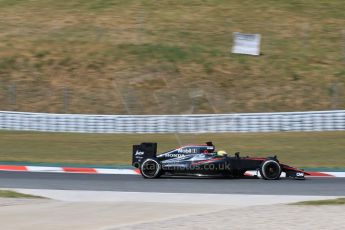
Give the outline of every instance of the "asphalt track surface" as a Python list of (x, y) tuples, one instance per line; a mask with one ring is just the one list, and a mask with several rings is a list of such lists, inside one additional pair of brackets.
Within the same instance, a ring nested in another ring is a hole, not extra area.
[(272, 195), (310, 195), (333, 196), (345, 196), (345, 178), (309, 178), (302, 180), (283, 179), (275, 181), (268, 181), (260, 179), (251, 178), (239, 179), (191, 178), (171, 178), (145, 179), (138, 175), (119, 175), (85, 174), (63, 173), (16, 172), (8, 172), (4, 171), (0, 173), (0, 188), (7, 188), (46, 189), (71, 190), (100, 191), (142, 192), (180, 193), (241, 194)]

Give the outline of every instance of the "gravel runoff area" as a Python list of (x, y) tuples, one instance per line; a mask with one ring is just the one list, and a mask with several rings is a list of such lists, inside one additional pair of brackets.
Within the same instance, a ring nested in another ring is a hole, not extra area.
[(22, 199), (0, 198), (0, 211), (1, 229), (12, 230), (29, 230), (43, 229), (47, 230), (64, 229), (102, 230), (125, 229), (226, 229), (304, 229), (345, 229), (345, 206), (317, 206), (285, 205), (288, 203), (307, 200), (332, 199), (337, 197), (323, 196), (295, 196), (263, 195), (215, 194), (158, 193), (124, 192), (107, 192), (52, 190), (11, 189), (20, 192), (47, 197), (51, 199)]

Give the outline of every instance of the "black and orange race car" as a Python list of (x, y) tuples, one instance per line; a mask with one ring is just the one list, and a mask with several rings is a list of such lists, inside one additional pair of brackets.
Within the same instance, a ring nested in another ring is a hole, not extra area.
[(302, 170), (288, 166), (279, 162), (276, 156), (271, 156), (263, 158), (259, 157), (240, 156), (238, 152), (233, 155), (229, 155), (224, 151), (216, 151), (215, 146), (210, 142), (206, 142), (206, 144), (188, 145), (177, 148), (157, 155), (157, 143), (142, 143), (138, 145), (133, 145), (133, 155), (132, 162), (133, 166), (140, 169), (141, 175), (145, 178), (157, 178), (161, 176), (196, 176), (233, 177), (243, 177), (247, 171), (256, 171), (258, 176), (266, 180), (278, 180), (283, 172), (286, 177), (297, 179), (303, 179), (309, 174)]

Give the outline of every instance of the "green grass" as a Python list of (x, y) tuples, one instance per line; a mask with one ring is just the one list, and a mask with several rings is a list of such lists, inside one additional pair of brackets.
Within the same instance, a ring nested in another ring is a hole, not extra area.
[(307, 201), (299, 202), (291, 204), (293, 205), (345, 205), (345, 198), (336, 198), (338, 199), (323, 200)]
[(141, 44), (137, 45), (131, 44), (124, 44), (119, 47), (120, 50), (123, 50), (123, 53), (126, 52), (126, 55), (132, 55), (137, 58), (141, 60), (150, 59), (152, 59), (160, 61), (177, 62), (178, 61), (182, 62), (187, 60), (192, 57), (192, 53), (185, 50), (184, 48), (171, 46), (167, 45), (154, 44)]
[(42, 198), (44, 197), (35, 196), (27, 194), (19, 193), (12, 191), (4, 190), (0, 190), (0, 198)]
[(35, 162), (85, 164), (104, 165), (127, 164), (131, 164), (131, 157), (132, 145), (144, 142), (158, 142), (158, 152), (167, 151), (184, 144), (193, 143), (203, 143), (207, 141), (213, 141), (217, 148), (226, 150), (230, 154), (240, 151), (241, 155), (260, 156), (264, 156), (277, 155), (279, 160), (285, 163), (298, 167), (320, 167), (341, 168), (345, 168), (345, 132), (328, 132), (276, 133), (230, 134), (153, 134), (88, 134), (14, 132), (0, 131), (0, 162)]
[[(345, 5), (343, 0), (305, 0), (301, 1), (269, 0), (254, 1), (196, 0), (183, 1), (173, 0), (159, 1), (135, 0), (75, 0), (71, 1), (39, 0), (0, 0), (0, 110), (47, 112), (113, 114), (163, 114), (248, 112), (320, 110), (345, 108), (344, 35)], [(262, 55), (258, 57), (231, 54), (232, 32), (258, 33), (262, 35)], [(202, 102), (193, 103), (195, 92), (200, 92)], [(64, 94), (64, 88), (69, 90), (68, 98)]]

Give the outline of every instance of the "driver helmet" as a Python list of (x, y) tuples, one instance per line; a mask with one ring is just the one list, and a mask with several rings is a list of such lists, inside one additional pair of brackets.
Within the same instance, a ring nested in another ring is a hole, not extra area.
[(227, 152), (223, 150), (219, 150), (218, 152), (217, 150), (217, 155), (222, 156), (223, 156), (227, 154)]

